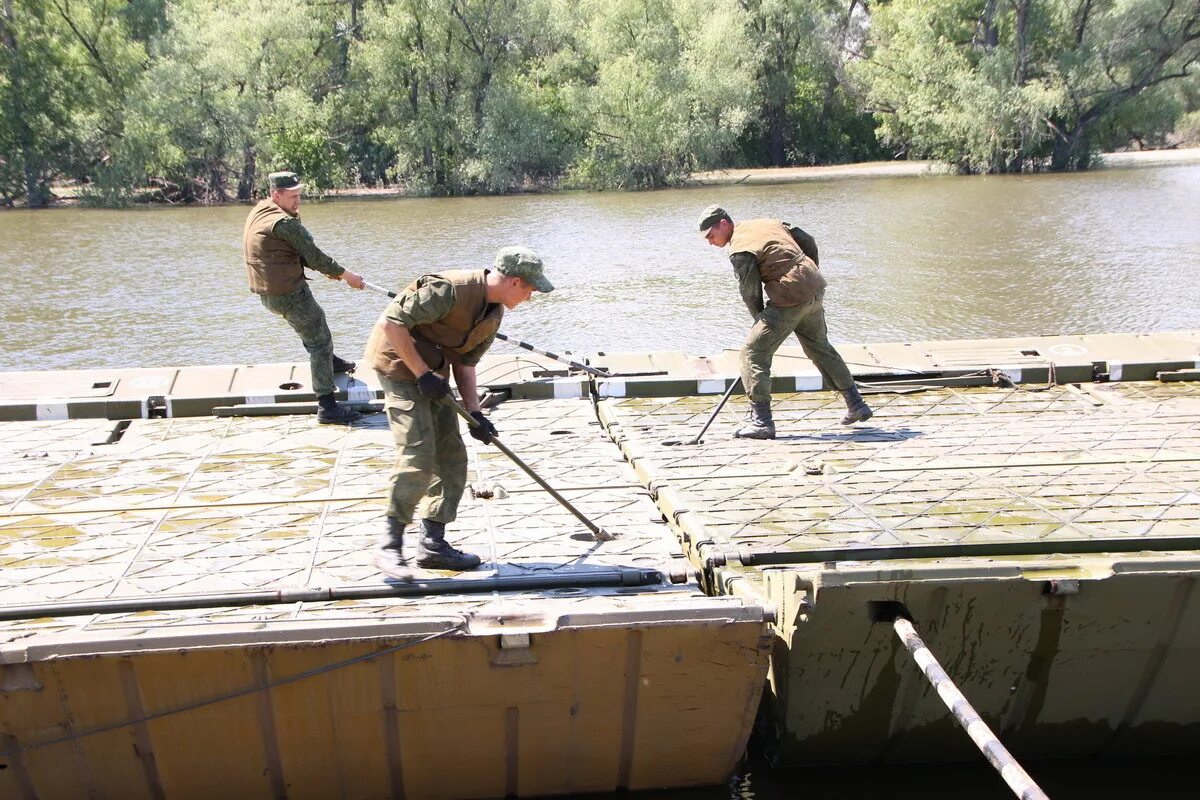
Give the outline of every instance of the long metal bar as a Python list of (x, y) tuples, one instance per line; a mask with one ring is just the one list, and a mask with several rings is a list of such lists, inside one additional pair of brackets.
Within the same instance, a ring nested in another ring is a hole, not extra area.
[[(614, 539), (613, 535), (594, 523), (529, 467), (526, 463), (504, 444), (500, 440), (498, 436), (493, 435), (490, 442), (499, 449), (523, 471), (540, 486), (587, 527), (597, 541), (608, 541)], [(443, 401), (449, 403), (456, 412), (467, 421), (468, 425), (473, 428), (482, 426), (457, 402), (448, 394)]]
[(1048, 800), (1048, 796), (1037, 785), (1000, 741), (962, 694), (921, 639), (910, 621), (898, 616), (892, 622), (895, 631), (939, 696), (988, 761), (1006, 782), (1015, 795), (1023, 800)]
[(605, 370), (592, 367), (566, 358), (549, 351), (537, 348), (524, 341), (513, 339), (502, 333), (497, 332), (496, 337), (513, 345), (567, 364), (574, 368), (588, 373), (596, 377), (605, 378), (618, 377)]
[(663, 573), (653, 569), (614, 568), (587, 572), (543, 573), (467, 579), (435, 579), (415, 582), (329, 588), (149, 596), (100, 600), (0, 606), (0, 621), (66, 617), (110, 613), (132, 613), (203, 608), (218, 608), (396, 597), (417, 597), (433, 595), (572, 588), (636, 586), (656, 585), (663, 582)]
[(742, 379), (740, 374), (728, 388), (719, 402), (716, 406), (706, 422), (697, 435), (691, 440), (683, 444), (687, 445), (692, 445), (699, 444), (702, 440), (702, 438), (713, 422), (734, 391), (741, 383)]
[[(600, 378), (616, 377), (606, 370), (595, 368), (536, 347), (526, 342), (514, 339), (497, 331), (496, 338), (516, 346), (569, 365), (574, 368)], [(397, 297), (396, 293), (374, 284), (364, 281), (364, 287), (392, 298)]]

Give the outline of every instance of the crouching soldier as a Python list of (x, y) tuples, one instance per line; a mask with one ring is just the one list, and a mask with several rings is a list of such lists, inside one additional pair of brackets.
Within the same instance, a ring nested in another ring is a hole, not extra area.
[(740, 438), (773, 439), (776, 433), (771, 410), (771, 367), (775, 352), (794, 332), (806, 355), (818, 369), (825, 384), (833, 387), (842, 395), (848, 411), (840, 421), (844, 426), (869, 419), (873, 412), (862, 397), (845, 362), (828, 340), (823, 304), (826, 282), (818, 268), (818, 252), (814, 238), (799, 228), (774, 219), (752, 219), (735, 224), (725, 209), (713, 205), (702, 213), (698, 228), (711, 246), (728, 247), (743, 301), (755, 321), (741, 353), (742, 380), (751, 404), (749, 421), (733, 435)]
[(499, 249), (492, 269), (446, 271), (419, 277), (394, 299), (374, 327), (364, 356), (378, 373), (385, 392), (385, 409), (397, 448), (385, 533), (373, 562), (387, 576), (404, 581), (412, 578), (403, 549), (404, 530), (419, 516), (416, 565), (429, 569), (470, 570), (482, 563), (480, 557), (457, 549), (445, 540), (445, 525), (454, 521), (466, 485), (467, 455), (455, 409), (445, 399), (450, 393), (448, 378), (451, 371), (466, 410), (481, 424), (468, 430), (473, 437), (487, 444), (496, 430), (480, 409), (475, 367), (494, 340), (504, 313), (529, 299), (534, 291), (547, 292), (554, 290), (536, 253), (520, 246)]

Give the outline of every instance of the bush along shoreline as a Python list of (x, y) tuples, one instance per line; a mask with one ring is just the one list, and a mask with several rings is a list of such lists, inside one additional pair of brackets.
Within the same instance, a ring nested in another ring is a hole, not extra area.
[(1088, 170), (1103, 151), (1200, 143), (1200, 6), (1157, 0), (1104, 4), (902, 0), (881, 4), (778, 0), (344, 0), (311, 5), (282, 0), (51, 0), (36, 3), (11, 0), (0, 5), (0, 206), (43, 207), (72, 195), (87, 206), (248, 201), (264, 192), (266, 174), (279, 168), (299, 171), (317, 192), (343, 189), (437, 196), (584, 189), (640, 189), (690, 185), (704, 171), (847, 164), (877, 160), (935, 160), (958, 174)]

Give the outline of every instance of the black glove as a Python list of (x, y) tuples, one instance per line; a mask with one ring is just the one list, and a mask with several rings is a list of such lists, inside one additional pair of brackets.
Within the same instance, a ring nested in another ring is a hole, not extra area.
[(422, 395), (428, 399), (434, 401), (439, 400), (445, 397), (449, 394), (450, 388), (448, 382), (434, 371), (430, 370), (420, 376), (417, 380), (418, 387)]
[(469, 426), (469, 433), (473, 438), (486, 444), (491, 442), (493, 436), (497, 434), (497, 430), (490, 420), (480, 411), (471, 411), (470, 416), (479, 424)]

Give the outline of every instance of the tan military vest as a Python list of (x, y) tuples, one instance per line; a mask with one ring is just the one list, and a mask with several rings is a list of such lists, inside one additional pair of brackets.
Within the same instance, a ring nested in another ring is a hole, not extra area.
[[(416, 326), (410, 330), (419, 354), (429, 367), (444, 377), (448, 375), (450, 364), (461, 362), (461, 355), (468, 353), (498, 330), (503, 316), (504, 308), (501, 304), (488, 304), (486, 294), (486, 271), (451, 270), (437, 274), (454, 285), (455, 302), (448, 314), (434, 323)], [(374, 327), (367, 344), (364, 357), (379, 372), (395, 380), (415, 380), (415, 375), (403, 362), (387, 340), (384, 328), (386, 320), (381, 318)], [(430, 276), (423, 276), (408, 286), (404, 293), (416, 292)]]
[(826, 286), (826, 282), (815, 263), (801, 249), (781, 221), (770, 219), (756, 219), (736, 223), (730, 243), (729, 253), (748, 252), (755, 256), (766, 295), (771, 303), (779, 307), (792, 307), (808, 301)]
[(250, 212), (245, 225), (243, 235), (244, 258), (250, 290), (258, 295), (282, 295), (297, 290), (304, 284), (305, 278), (299, 255), (290, 244), (272, 235), (272, 231), (276, 223), (291, 216), (269, 198), (261, 201)]

